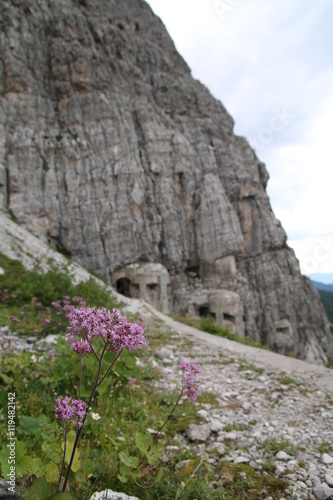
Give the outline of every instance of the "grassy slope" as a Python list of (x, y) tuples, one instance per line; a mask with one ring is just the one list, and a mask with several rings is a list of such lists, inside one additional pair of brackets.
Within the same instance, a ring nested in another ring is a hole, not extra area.
[[(127, 456), (142, 458), (140, 440), (148, 441), (147, 428), (158, 428), (169, 413), (178, 395), (162, 392), (155, 386), (159, 376), (158, 368), (153, 368), (150, 361), (155, 350), (169, 340), (172, 335), (157, 320), (149, 324), (148, 335), (149, 349), (134, 354), (124, 353), (95, 396), (92, 410), (102, 417), (96, 421), (89, 415), (83, 431), (70, 480), (70, 493), (67, 498), (89, 499), (93, 491), (108, 488), (136, 495), (141, 499), (172, 499), (176, 497), (183, 499), (205, 498), (210, 499), (260, 499), (270, 495), (278, 499), (282, 494), (284, 483), (272, 475), (258, 475), (249, 465), (222, 463), (216, 468), (210, 465), (205, 457), (197, 457), (194, 446), (190, 445), (184, 452), (171, 454), (166, 465), (158, 460), (158, 455), (144, 458), (141, 467), (143, 477), (122, 482), (128, 471), (126, 467)], [(31, 489), (26, 491), (25, 498), (52, 498), (59, 474), (62, 452), (62, 426), (54, 417), (54, 400), (57, 395), (77, 395), (78, 364), (66, 341), (61, 340), (51, 356), (47, 353), (31, 355), (27, 351), (15, 356), (4, 349), (0, 366), (0, 380), (3, 390), (0, 397), (1, 419), (6, 422), (7, 393), (16, 393), (16, 441), (17, 476), (26, 489), (32, 483)], [(91, 281), (74, 287), (68, 273), (55, 271), (42, 275), (24, 270), (20, 264), (0, 255), (0, 264), (6, 271), (0, 278), (1, 299), (0, 306), (0, 323), (9, 325), (23, 336), (35, 335), (40, 338), (50, 333), (58, 333), (63, 337), (66, 331), (66, 319), (63, 309), (64, 301), (70, 304), (79, 304), (84, 301), (91, 306), (112, 308), (117, 305), (107, 292)], [(160, 441), (163, 448), (169, 444), (174, 445), (173, 436), (178, 433), (182, 434), (190, 423), (200, 423), (196, 413), (203, 403), (214, 404), (214, 395), (204, 393), (199, 398), (197, 405), (186, 403), (177, 408)], [(82, 398), (87, 399), (96, 370), (92, 355), (85, 363), (82, 392)], [(6, 425), (2, 425), (0, 436), (1, 476), (7, 474)], [(73, 430), (69, 435), (68, 448), (75, 435)], [(20, 318), (20, 323), (12, 323), (10, 316)], [(61, 307), (51, 305), (55, 300)], [(112, 362), (112, 353), (106, 361)], [(129, 377), (136, 378), (133, 383)]]

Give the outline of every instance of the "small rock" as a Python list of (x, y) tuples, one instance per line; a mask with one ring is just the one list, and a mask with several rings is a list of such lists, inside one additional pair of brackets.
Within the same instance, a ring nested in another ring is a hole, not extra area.
[(333, 475), (325, 474), (325, 480), (329, 487), (333, 487)]
[(278, 476), (284, 475), (286, 471), (286, 467), (285, 466), (280, 464), (276, 464), (275, 467), (275, 471)]
[(28, 344), (32, 344), (37, 342), (37, 338), (35, 337), (28, 337), (25, 339)]
[(317, 500), (327, 500), (333, 497), (333, 489), (329, 487), (326, 483), (322, 483), (321, 485), (315, 487), (313, 490), (314, 495)]
[(213, 418), (209, 424), (209, 429), (210, 427), (211, 432), (216, 433), (217, 433), (222, 430), (223, 426), (223, 424), (219, 421)]
[(109, 489), (108, 489), (101, 492), (95, 492), (90, 498), (90, 500), (139, 500), (137, 497), (129, 496), (123, 493), (121, 493), (115, 492)]
[(201, 441), (206, 442), (209, 437), (211, 433), (210, 426), (206, 424), (207, 425), (200, 425), (190, 424), (186, 430), (186, 434), (189, 440), (192, 441)]
[(321, 459), (320, 459), (323, 464), (328, 465), (333, 464), (333, 457), (332, 457), (326, 453), (323, 453), (321, 457)]
[(234, 461), (235, 464), (247, 463), (251, 461), (250, 460), (248, 457), (243, 456), (239, 456), (235, 458)]
[(206, 418), (208, 417), (209, 413), (207, 410), (202, 409), (198, 411), (197, 414), (199, 417)]
[(237, 436), (235, 432), (231, 431), (232, 432), (227, 432), (225, 435), (225, 439), (234, 440), (236, 440)]
[(279, 451), (276, 455), (276, 460), (283, 461), (288, 461), (293, 459), (293, 457), (292, 457), (285, 452), (283, 451)]
[[(147, 432), (153, 435), (157, 434), (158, 432), (158, 431), (151, 428), (147, 428), (147, 430), (146, 428)], [(159, 436), (165, 436), (165, 434), (162, 430), (162, 432), (159, 432)]]
[(38, 341), (37, 344), (38, 346), (43, 347), (44, 345), (45, 344), (49, 346), (57, 343), (58, 339), (59, 336), (55, 334), (49, 334), (44, 338)]
[(223, 444), (221, 443), (217, 443), (214, 448), (215, 448), (216, 452), (221, 456), (225, 455), (226, 451), (226, 450)]

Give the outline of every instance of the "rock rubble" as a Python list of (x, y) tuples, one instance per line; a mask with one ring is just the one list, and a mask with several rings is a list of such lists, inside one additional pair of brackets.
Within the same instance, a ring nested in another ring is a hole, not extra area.
[[(206, 454), (208, 462), (216, 466), (224, 460), (237, 464), (248, 464), (261, 474), (271, 473), (287, 481), (288, 487), (285, 493), (285, 498), (317, 500), (333, 498), (333, 394), (325, 388), (319, 388), (311, 370), (311, 365), (304, 364), (304, 373), (282, 372), (277, 365), (275, 369), (268, 368), (264, 362), (251, 363), (244, 356), (213, 347), (204, 342), (196, 340), (194, 345), (188, 338), (173, 332), (173, 339), (156, 352), (159, 358), (158, 367), (163, 375), (159, 386), (161, 390), (177, 389), (180, 381), (179, 361), (184, 358), (199, 365), (202, 370), (202, 377), (206, 382), (206, 391), (216, 395), (216, 403), (198, 405), (197, 415), (202, 423), (189, 426), (184, 436), (174, 435), (174, 440), (181, 451), (189, 447), (196, 455)], [(170, 449), (165, 458), (166, 462), (174, 452)], [(265, 359), (265, 350), (261, 357)]]

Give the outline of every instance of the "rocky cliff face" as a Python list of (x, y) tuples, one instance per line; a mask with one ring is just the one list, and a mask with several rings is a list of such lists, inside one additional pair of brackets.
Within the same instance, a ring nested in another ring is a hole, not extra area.
[[(124, 267), (137, 262), (162, 263), (170, 272), (173, 309), (186, 312), (194, 295), (202, 297), (195, 302), (194, 313), (198, 313), (209, 291), (228, 290), (238, 295), (241, 306), (237, 310), (246, 336), (260, 340), (281, 352), (293, 351), (300, 357), (326, 362), (326, 355), (333, 357), (333, 335), (317, 294), (308, 280), (301, 275), (293, 251), (287, 247), (285, 234), (271, 209), (265, 190), (268, 174), (245, 139), (233, 135), (233, 121), (220, 102), (214, 99), (203, 85), (192, 78), (189, 68), (177, 52), (163, 25), (143, 0), (1, 0), (0, 11), (0, 167), (8, 173), (8, 206), (18, 220), (31, 230), (47, 235), (50, 242), (69, 251), (74, 259), (108, 279)], [(226, 320), (233, 322), (232, 314), (224, 313)]]

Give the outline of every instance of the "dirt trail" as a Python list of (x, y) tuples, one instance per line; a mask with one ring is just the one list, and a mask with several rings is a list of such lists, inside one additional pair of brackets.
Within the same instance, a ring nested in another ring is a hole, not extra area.
[(320, 388), (333, 392), (333, 370), (324, 367), (320, 365), (313, 364), (297, 359), (285, 356), (266, 350), (249, 346), (207, 333), (182, 323), (178, 322), (153, 308), (150, 304), (144, 302), (145, 307), (151, 311), (154, 315), (160, 319), (172, 329), (182, 335), (189, 335), (204, 341), (211, 346), (215, 346), (222, 348), (230, 354), (237, 354), (242, 356), (247, 360), (255, 363), (259, 362), (267, 368), (276, 370), (290, 374), (300, 374), (309, 378)]

